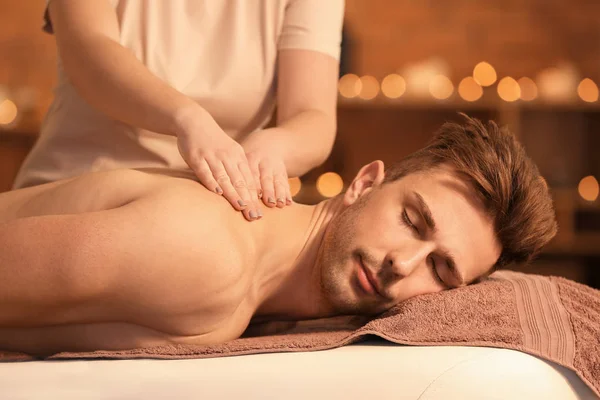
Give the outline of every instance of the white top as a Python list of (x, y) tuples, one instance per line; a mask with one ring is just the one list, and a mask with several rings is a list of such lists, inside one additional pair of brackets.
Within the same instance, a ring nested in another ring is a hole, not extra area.
[[(154, 74), (197, 102), (210, 113), (222, 129), (237, 140), (262, 127), (269, 121), (275, 105), (276, 65), (278, 50), (294, 48), (318, 51), (339, 59), (344, 0), (178, 0), (162, 1), (140, 0), (110, 0), (116, 12), (120, 28), (120, 43), (131, 51)], [(109, 118), (86, 103), (78, 94), (66, 75), (59, 58), (58, 63), (58, 81), (53, 102), (43, 123), (39, 140), (24, 163), (16, 179), (15, 188), (24, 187), (70, 177), (89, 171), (125, 167), (159, 167), (182, 168), (187, 167), (177, 149), (176, 138), (132, 127)], [(44, 29), (52, 33), (52, 24), (46, 11)]]

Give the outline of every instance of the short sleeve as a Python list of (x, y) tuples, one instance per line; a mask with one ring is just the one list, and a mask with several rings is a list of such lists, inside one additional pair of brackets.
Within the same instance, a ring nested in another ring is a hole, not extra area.
[(278, 49), (302, 49), (318, 51), (330, 55), (339, 61), (344, 9), (344, 0), (290, 0), (286, 7), (282, 29), (278, 42)]

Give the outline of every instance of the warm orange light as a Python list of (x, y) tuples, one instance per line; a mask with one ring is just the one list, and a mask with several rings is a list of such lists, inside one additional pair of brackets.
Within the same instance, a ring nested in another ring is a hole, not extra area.
[(479, 83), (472, 77), (465, 77), (460, 83), (458, 89), (459, 94), (464, 100), (472, 102), (480, 99), (483, 94), (483, 90)]
[(292, 178), (289, 178), (288, 181), (289, 186), (292, 197), (295, 196), (300, 192), (302, 185), (300, 178), (296, 177)]
[(503, 77), (498, 84), (497, 89), (498, 94), (502, 100), (509, 102), (513, 102), (519, 99), (521, 95), (520, 87), (516, 80), (511, 77)]
[(578, 187), (578, 191), (581, 197), (585, 200), (590, 201), (594, 201), (598, 198), (600, 191), (599, 183), (594, 176), (587, 176), (582, 179), (579, 183)]
[(0, 125), (6, 125), (10, 124), (16, 120), (18, 113), (17, 107), (14, 102), (8, 99), (6, 99), (0, 103)]
[(357, 96), (360, 92), (362, 88), (362, 83), (360, 79), (357, 75), (353, 74), (346, 74), (339, 79), (338, 88), (340, 95), (346, 98), (353, 98)]
[(28, 86), (24, 86), (17, 89), (13, 94), (15, 102), (18, 106), (21, 111), (29, 111), (33, 110), (36, 106), (38, 101), (38, 94), (37, 90), (32, 87)]
[(473, 72), (473, 78), (482, 86), (489, 86), (493, 84), (497, 79), (497, 75), (495, 69), (489, 63), (482, 61), (475, 66)]
[(538, 73), (536, 77), (536, 82), (538, 89), (539, 97), (552, 102), (563, 102), (572, 100), (575, 96), (578, 82), (577, 73), (574, 67), (568, 66), (564, 66), (560, 68), (555, 67), (547, 68)]
[(374, 99), (378, 95), (380, 88), (379, 83), (375, 77), (367, 75), (361, 77), (360, 80), (362, 84), (362, 88), (359, 94), (360, 99), (369, 100)]
[(403, 77), (397, 74), (391, 74), (386, 76), (383, 80), (381, 84), (381, 90), (384, 95), (389, 98), (395, 99), (401, 97), (405, 93), (406, 89), (406, 83)]
[(595, 82), (589, 78), (585, 78), (579, 83), (577, 91), (580, 97), (583, 101), (590, 102), (596, 102), (599, 97), (599, 91), (597, 86)]
[(343, 181), (341, 177), (336, 173), (332, 172), (328, 172), (323, 174), (317, 179), (316, 186), (318, 191), (322, 196), (327, 197), (333, 197), (339, 194), (343, 189)]
[(536, 99), (538, 94), (537, 86), (533, 80), (527, 77), (521, 77), (518, 81), (521, 93), (520, 97), (522, 100), (529, 101)]
[(429, 90), (431, 94), (434, 98), (442, 100), (450, 97), (454, 91), (454, 87), (452, 83), (449, 78), (443, 75), (435, 75), (430, 82), (429, 86)]

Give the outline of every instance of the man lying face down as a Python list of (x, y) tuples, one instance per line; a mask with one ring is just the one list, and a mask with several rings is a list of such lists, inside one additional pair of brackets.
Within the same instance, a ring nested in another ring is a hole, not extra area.
[(0, 196), (0, 349), (43, 355), (64, 351), (118, 350), (166, 344), (215, 344), (238, 338), (253, 320), (297, 320), (343, 315), (376, 315), (411, 297), (468, 285), (507, 263), (528, 261), (555, 235), (556, 225), (551, 198), (537, 169), (511, 134), (467, 117), (463, 124), (445, 123), (430, 145), (387, 169), (379, 160), (364, 166), (343, 194), (314, 206), (296, 205), (282, 209), (267, 209), (261, 221), (248, 223), (222, 199), (192, 180), (133, 170), (119, 170), (95, 173), (65, 181), (9, 192)]

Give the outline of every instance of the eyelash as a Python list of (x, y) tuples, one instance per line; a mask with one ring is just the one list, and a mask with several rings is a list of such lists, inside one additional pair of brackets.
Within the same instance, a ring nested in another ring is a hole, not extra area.
[(437, 270), (435, 262), (433, 258), (431, 258), (431, 268), (433, 272), (434, 276), (434, 279), (445, 288), (447, 287), (445, 283), (441, 278)]
[[(415, 233), (419, 234), (418, 228), (413, 224), (407, 214), (406, 210), (403, 210), (402, 215), (402, 219), (405, 225), (412, 229)], [(441, 278), (437, 270), (435, 262), (433, 258), (431, 258), (431, 266), (432, 272), (436, 281), (445, 287), (446, 287), (445, 283), (444, 282)]]
[(418, 229), (410, 220), (406, 211), (407, 210), (403, 210), (402, 215), (403, 222), (411, 229), (416, 233), (418, 234), (419, 233)]

